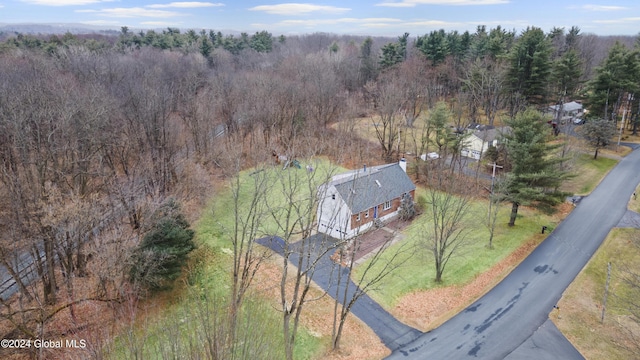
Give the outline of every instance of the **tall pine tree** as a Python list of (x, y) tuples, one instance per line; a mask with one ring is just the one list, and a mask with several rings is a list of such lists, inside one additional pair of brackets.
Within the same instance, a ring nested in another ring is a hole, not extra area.
[(614, 113), (620, 115), (618, 111), (624, 100), (624, 95), (638, 92), (638, 81), (640, 81), (640, 61), (638, 49), (630, 50), (621, 43), (616, 42), (609, 52), (607, 57), (603, 62), (596, 70), (595, 78), (589, 84), (589, 89), (587, 97), (587, 102), (591, 115), (595, 117), (601, 117), (608, 120), (613, 118)]
[(550, 58), (552, 50), (549, 40), (540, 28), (532, 27), (526, 29), (512, 48), (508, 56), (510, 66), (507, 76), (507, 81), (510, 93), (522, 95), (529, 104), (542, 104), (546, 102), (547, 94), (547, 86), (552, 67)]
[(507, 176), (505, 187), (505, 199), (512, 203), (512, 209), (509, 226), (515, 225), (519, 205), (528, 205), (540, 208), (547, 209), (563, 201), (566, 194), (559, 190), (561, 183), (570, 176), (558, 166), (561, 159), (555, 156), (554, 151), (562, 145), (560, 144), (553, 145), (547, 142), (551, 133), (551, 129), (542, 114), (533, 109), (529, 108), (506, 123), (513, 129), (510, 134), (505, 135), (506, 141), (507, 155), (511, 165), (511, 171)]

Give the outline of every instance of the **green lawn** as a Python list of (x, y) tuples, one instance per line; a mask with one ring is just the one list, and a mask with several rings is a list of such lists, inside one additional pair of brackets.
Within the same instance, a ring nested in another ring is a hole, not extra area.
[(636, 195), (631, 197), (630, 201), (628, 206), (629, 210), (635, 211), (640, 213), (640, 186), (638, 186), (635, 191)]
[(628, 311), (623, 300), (629, 294), (638, 290), (632, 288), (622, 280), (622, 269), (631, 266), (633, 271), (637, 272), (640, 267), (640, 253), (639, 249), (640, 241), (640, 230), (627, 228), (614, 228), (606, 239), (604, 244), (590, 261), (585, 270), (585, 275), (592, 279), (595, 285), (595, 293), (591, 295), (594, 301), (598, 302), (602, 301), (604, 292), (607, 274), (607, 265), (610, 261), (612, 265), (612, 271), (609, 292), (618, 296), (611, 296), (607, 302), (607, 314), (615, 315), (628, 314)]
[(574, 178), (569, 180), (562, 185), (562, 190), (572, 193), (582, 195), (589, 194), (599, 183), (602, 179), (611, 169), (617, 165), (618, 160), (613, 159), (600, 156), (598, 159), (594, 160), (592, 155), (588, 154), (581, 154), (577, 157), (575, 166), (576, 172)]
[[(491, 268), (541, 231), (543, 225), (548, 226), (549, 232), (557, 225), (552, 218), (524, 207), (520, 208), (515, 227), (507, 227), (511, 208), (506, 204), (502, 204), (499, 212), (493, 244), (493, 249), (488, 248), (489, 232), (485, 224), (488, 209), (486, 201), (474, 201), (471, 208), (471, 215), (468, 220), (469, 231), (467, 236), (469, 245), (461, 249), (447, 264), (443, 277), (443, 282), (439, 284), (435, 282), (435, 268), (433, 255), (425, 244), (430, 235), (430, 220), (427, 212), (418, 217), (404, 231), (405, 239), (402, 243), (394, 244), (385, 254), (388, 258), (399, 246), (406, 246), (415, 249), (413, 256), (384, 279), (370, 295), (385, 307), (393, 307), (401, 297), (414, 291), (446, 286), (466, 284), (479, 274)], [(363, 269), (369, 266), (369, 262), (364, 262), (356, 268), (356, 278), (360, 278)], [(382, 260), (373, 269), (380, 268), (386, 261)], [(426, 190), (418, 189), (417, 195), (419, 196)]]
[[(298, 169), (294, 167), (284, 170), (279, 166), (266, 166), (256, 169), (251, 169), (241, 172), (239, 179), (240, 189), (239, 194), (241, 213), (246, 214), (256, 192), (260, 189), (266, 192), (266, 197), (269, 203), (269, 208), (262, 207), (263, 214), (260, 218), (258, 236), (276, 235), (283, 236), (278, 225), (270, 213), (272, 209), (283, 209), (290, 201), (286, 194), (295, 193), (295, 201), (309, 199), (311, 193), (316, 191), (316, 187), (329, 180), (331, 176), (348, 170), (331, 163), (326, 158), (318, 158), (300, 162), (302, 169)], [(199, 241), (217, 249), (228, 249), (230, 245), (230, 239), (236, 220), (233, 213), (234, 196), (229, 185), (224, 191), (215, 195), (196, 226)], [(304, 168), (308, 165), (312, 166), (315, 171), (309, 172)]]
[[(435, 283), (435, 268), (433, 255), (423, 244), (428, 238), (430, 229), (428, 214), (424, 214), (414, 220), (410, 226), (404, 230), (407, 246), (416, 247), (415, 255), (408, 261), (384, 279), (375, 290), (370, 295), (386, 307), (393, 307), (401, 297), (413, 291), (468, 283), (477, 275), (489, 269), (541, 231), (542, 225), (547, 226), (550, 233), (557, 224), (557, 220), (528, 208), (520, 208), (516, 226), (509, 228), (507, 224), (510, 210), (509, 204), (502, 204), (497, 222), (493, 249), (487, 248), (489, 233), (484, 223), (488, 210), (486, 201), (476, 201), (472, 208), (473, 215), (468, 226), (474, 229), (468, 235), (470, 245), (466, 247), (450, 260), (445, 270), (442, 284)], [(578, 175), (563, 185), (563, 190), (575, 194), (589, 194), (606, 174), (617, 164), (617, 160), (601, 157), (595, 160), (589, 154), (580, 154), (575, 165)], [(356, 279), (368, 264), (364, 262), (356, 271)], [(419, 188), (418, 196), (425, 191)], [(388, 253), (393, 253), (394, 247)]]
[[(622, 278), (622, 269), (630, 268), (637, 273), (640, 271), (640, 253), (639, 249), (640, 229), (614, 229), (590, 261), (565, 292), (559, 304), (561, 311), (561, 317), (552, 315), (551, 317), (562, 332), (587, 359), (628, 359), (637, 357), (637, 349), (628, 348), (633, 342), (629, 337), (628, 331), (632, 329), (638, 337), (638, 324), (634, 324), (629, 318), (629, 306), (623, 299), (630, 296), (637, 300), (640, 295), (637, 288), (630, 287)], [(607, 274), (607, 265), (611, 262), (611, 276), (604, 323), (601, 323), (602, 310)]]
[[(216, 194), (200, 219), (194, 225), (199, 248), (190, 257), (190, 264), (184, 271), (183, 282), (188, 283), (173, 291), (178, 294), (176, 299), (167, 304), (161, 316), (150, 316), (153, 320), (130, 328), (121, 334), (108, 349), (110, 359), (176, 357), (201, 358), (207, 350), (204, 340), (213, 329), (210, 325), (216, 321), (223, 327), (228, 303), (227, 299), (230, 289), (230, 270), (232, 265), (231, 240), (236, 220), (233, 209), (234, 197), (230, 185)], [(301, 161), (301, 169), (294, 167), (284, 170), (279, 166), (266, 166), (241, 172), (239, 178), (240, 190), (238, 194), (241, 216), (246, 214), (256, 191), (264, 189), (270, 207), (261, 207), (257, 237), (274, 234), (279, 235), (279, 229), (273, 217), (267, 214), (276, 209), (284, 208), (291, 199), (284, 195), (292, 192), (295, 201), (304, 202), (317, 187), (333, 175), (346, 170), (334, 165), (324, 158)], [(251, 296), (246, 300), (239, 330), (241, 346), (237, 350), (239, 358), (284, 358), (284, 344), (282, 334), (282, 316), (272, 305), (272, 300)], [(296, 359), (315, 359), (325, 350), (326, 342), (301, 328), (298, 333), (294, 355)], [(315, 170), (311, 173), (305, 169), (306, 165), (312, 166)], [(310, 306), (306, 311), (313, 311)]]
[[(191, 346), (206, 329), (202, 313), (203, 307), (214, 306), (207, 311), (214, 314), (224, 314), (229, 288), (231, 261), (231, 240), (236, 222), (233, 209), (234, 199), (231, 187), (227, 187), (215, 194), (203, 215), (194, 225), (199, 246), (195, 258), (202, 257), (198, 263), (194, 258), (185, 278), (188, 285), (179, 291), (180, 295), (163, 315), (120, 335), (111, 347), (110, 355), (114, 358), (132, 358), (137, 351), (145, 358), (175, 350), (164, 348), (176, 338), (185, 346)], [(433, 256), (422, 244), (429, 232), (428, 214), (418, 217), (404, 232), (406, 239), (404, 243), (415, 247), (414, 256), (386, 278), (369, 294), (386, 307), (393, 307), (397, 300), (406, 294), (416, 290), (467, 283), (506, 257), (525, 242), (538, 234), (544, 224), (551, 230), (556, 226), (552, 218), (522, 207), (515, 227), (507, 227), (510, 208), (507, 204), (502, 205), (497, 223), (493, 249), (488, 248), (488, 231), (483, 224), (487, 215), (487, 203), (477, 200), (472, 207), (474, 215), (469, 219), (472, 230), (468, 238), (471, 244), (450, 261), (445, 271), (443, 283), (436, 285)], [(301, 169), (293, 168), (284, 170), (279, 166), (266, 166), (241, 172), (238, 180), (240, 185), (239, 198), (241, 213), (245, 215), (256, 191), (265, 190), (269, 206), (260, 208), (259, 227), (255, 237), (277, 234), (282, 236), (280, 228), (271, 214), (285, 208), (292, 201), (304, 203), (320, 184), (324, 183), (330, 176), (345, 171), (322, 158), (301, 161)], [(243, 318), (245, 342), (259, 340), (264, 351), (260, 354), (275, 358), (283, 358), (281, 315), (266, 299), (251, 297), (247, 302)], [(609, 159), (594, 161), (587, 155), (579, 157), (579, 167), (588, 169), (568, 186), (588, 193), (616, 162)], [(296, 359), (317, 358), (327, 346), (326, 342), (300, 329), (296, 349)], [(179, 348), (185, 352), (206, 351), (193, 348)], [(246, 356), (256, 349), (242, 348)], [(309, 173), (305, 168), (309, 164), (315, 170)], [(356, 277), (366, 263), (356, 269)], [(419, 196), (425, 189), (418, 189)], [(314, 311), (310, 306), (306, 311)]]

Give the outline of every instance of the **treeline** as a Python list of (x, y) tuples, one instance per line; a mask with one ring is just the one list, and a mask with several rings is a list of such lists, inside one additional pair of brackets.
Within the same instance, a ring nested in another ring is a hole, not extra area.
[(251, 49), (258, 52), (271, 52), (275, 42), (283, 43), (287, 40), (283, 34), (275, 40), (270, 32), (264, 31), (257, 32), (252, 35), (245, 33), (236, 36), (212, 30), (201, 30), (197, 32), (192, 29), (183, 33), (180, 29), (168, 27), (160, 32), (154, 30), (140, 31), (136, 33), (131, 32), (128, 27), (123, 26), (118, 37), (111, 37), (99, 35), (74, 35), (68, 32), (61, 36), (54, 34), (50, 36), (18, 34), (14, 36), (6, 36), (3, 46), (5, 50), (9, 48), (40, 49), (50, 54), (55, 53), (58, 49), (72, 46), (81, 45), (92, 50), (104, 49), (114, 47), (122, 51), (137, 49), (148, 46), (165, 50), (180, 50), (186, 52), (198, 51), (205, 57), (210, 55), (213, 49), (222, 48), (233, 54), (238, 54), (244, 49)]
[[(407, 33), (395, 40), (322, 34), (278, 38), (264, 31), (238, 37), (217, 32), (172, 29), (132, 33), (125, 27), (117, 37), (63, 35), (46, 37), (22, 35), (9, 37), (0, 46), (0, 261), (6, 276), (14, 280), (19, 299), (40, 304), (25, 311), (2, 295), (4, 325), (28, 337), (47, 329), (46, 324), (60, 311), (52, 303), (71, 308), (82, 301), (118, 301), (141, 292), (132, 271), (142, 242), (146, 247), (158, 229), (157, 212), (175, 200), (197, 209), (211, 193), (210, 177), (231, 175), (242, 168), (270, 160), (272, 153), (291, 158), (322, 154), (353, 165), (393, 159), (403, 152), (423, 153), (429, 145), (429, 133), (399, 142), (402, 128), (425, 126), (437, 102), (446, 101), (450, 112), (449, 123), (462, 128), (473, 122), (492, 124), (504, 116), (512, 117), (527, 107), (585, 98), (593, 113), (613, 120), (621, 117), (623, 108), (635, 125), (639, 108), (637, 90), (638, 51), (632, 38), (613, 39), (581, 34), (579, 29), (554, 29), (548, 33), (533, 27), (519, 34), (500, 28), (479, 27), (475, 33), (435, 31), (412, 40)], [(355, 118), (373, 115), (380, 147), (358, 140), (354, 134)], [(32, 269), (30, 278), (21, 276), (26, 266)], [(182, 219), (179, 230), (189, 233)]]

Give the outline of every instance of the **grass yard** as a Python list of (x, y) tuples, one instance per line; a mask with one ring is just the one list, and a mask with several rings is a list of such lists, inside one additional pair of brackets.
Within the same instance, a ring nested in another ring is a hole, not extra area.
[(640, 195), (640, 185), (636, 188), (635, 193), (635, 198), (633, 195), (629, 202), (628, 208), (632, 211), (639, 212), (640, 214), (640, 196), (637, 195)]
[[(161, 306), (164, 312), (142, 318), (154, 319), (126, 330), (111, 344), (109, 352), (111, 358), (155, 358), (176, 355), (200, 358), (207, 349), (203, 339), (214, 330), (210, 325), (216, 321), (221, 322), (228, 310), (226, 306), (230, 288), (230, 273), (232, 265), (231, 241), (236, 221), (233, 209), (234, 199), (231, 187), (227, 186), (217, 193), (199, 221), (194, 226), (199, 247), (191, 257), (191, 264), (184, 272), (183, 280), (172, 293), (160, 294), (157, 298), (171, 298)], [(281, 209), (292, 200), (303, 202), (310, 197), (311, 192), (333, 175), (346, 170), (335, 166), (325, 159), (314, 159), (300, 162), (301, 168), (292, 167), (285, 170), (280, 166), (266, 166), (241, 172), (239, 178), (240, 190), (238, 194), (241, 216), (246, 214), (256, 191), (265, 191), (269, 206), (260, 208), (259, 223), (257, 237), (276, 234), (281, 236), (276, 221), (268, 214), (275, 209)], [(252, 353), (256, 348), (239, 346), (238, 353), (241, 358), (284, 358), (281, 315), (277, 310), (277, 292), (270, 293), (278, 284), (279, 275), (273, 272), (270, 277), (256, 280), (260, 291), (253, 291), (246, 301), (239, 330), (241, 343), (258, 342), (262, 352)], [(324, 334), (318, 334), (305, 328), (308, 319), (304, 319), (297, 338), (294, 355), (296, 359), (308, 359), (325, 358), (329, 342)], [(265, 289), (263, 284), (275, 280), (270, 289)], [(268, 263), (264, 267), (278, 268), (272, 263)], [(312, 303), (308, 308), (307, 313), (314, 312)], [(289, 192), (294, 194), (295, 199), (285, 196)], [(314, 171), (307, 171), (306, 165), (312, 166)], [(385, 352), (384, 345), (377, 350)], [(331, 308), (330, 302), (324, 307)], [(369, 345), (372, 349), (377, 344)]]
[[(628, 307), (621, 298), (630, 295), (639, 299), (638, 289), (633, 289), (621, 280), (621, 269), (630, 265), (636, 273), (640, 271), (640, 229), (614, 229), (594, 256), (565, 292), (559, 303), (560, 311), (549, 315), (557, 326), (586, 359), (628, 359), (637, 358), (640, 342), (637, 337), (640, 332), (640, 326), (629, 319)], [(601, 324), (602, 309), (608, 262), (612, 263), (612, 270), (604, 322)], [(636, 335), (635, 341), (629, 337), (629, 331), (634, 331)]]
[[(469, 231), (468, 235), (469, 245), (452, 257), (446, 267), (443, 277), (443, 282), (439, 284), (434, 282), (435, 272), (433, 254), (425, 247), (424, 242), (429, 235), (429, 216), (427, 212), (416, 218), (410, 226), (404, 232), (406, 240), (389, 249), (388, 254), (393, 253), (394, 247), (401, 246), (405, 243), (415, 249), (415, 254), (399, 268), (384, 279), (370, 295), (386, 307), (394, 308), (403, 297), (414, 292), (453, 286), (461, 286), (470, 282), (480, 274), (486, 271), (507, 257), (524, 244), (533, 239), (538, 242), (545, 236), (538, 236), (543, 225), (548, 226), (549, 231), (553, 230), (558, 220), (552, 217), (541, 214), (525, 207), (520, 207), (518, 218), (514, 227), (507, 227), (510, 207), (503, 203), (499, 212), (493, 244), (493, 249), (488, 248), (489, 231), (484, 224), (487, 214), (487, 204), (482, 201), (477, 201), (472, 204), (472, 215), (468, 220)], [(369, 263), (365, 262), (356, 269), (356, 274), (366, 267)], [(381, 261), (378, 266), (382, 266), (385, 261)]]
[(598, 159), (594, 160), (592, 155), (586, 154), (581, 154), (577, 157), (575, 166), (576, 172), (576, 176), (564, 183), (561, 189), (565, 191), (579, 195), (587, 195), (593, 190), (610, 170), (617, 165), (618, 160), (613, 159), (602, 156), (599, 156)]
[[(248, 170), (241, 172), (239, 177), (240, 189), (238, 197), (242, 214), (247, 212), (256, 191), (264, 191), (269, 203), (269, 208), (262, 206), (258, 232), (258, 237), (262, 236), (275, 235), (283, 236), (279, 227), (268, 209), (280, 209), (285, 207), (290, 201), (286, 194), (294, 192), (295, 200), (301, 200), (308, 199), (311, 193), (321, 184), (325, 182), (332, 176), (347, 170), (330, 163), (326, 158), (318, 158), (300, 162), (302, 168), (298, 169), (294, 167), (284, 170), (279, 166), (265, 166)], [(211, 203), (196, 226), (197, 240), (219, 250), (230, 251), (231, 237), (236, 221), (233, 212), (234, 197), (229, 185), (223, 191), (215, 195)], [(307, 165), (312, 166), (314, 171), (310, 172), (305, 169)]]
[[(470, 245), (449, 261), (441, 284), (434, 283), (435, 273), (432, 254), (421, 244), (429, 230), (428, 213), (419, 217), (404, 231), (405, 243), (416, 248), (414, 256), (386, 278), (369, 294), (401, 320), (424, 331), (432, 328), (467, 305), (503, 277), (547, 236), (539, 233), (544, 224), (551, 232), (560, 220), (558, 216), (548, 216), (521, 206), (515, 228), (507, 226), (511, 206), (503, 204), (500, 210), (492, 249), (488, 248), (488, 230), (484, 224), (488, 208), (484, 201), (475, 201), (472, 206), (469, 237)], [(178, 351), (196, 356), (206, 350), (195, 346), (206, 332), (203, 309), (222, 318), (230, 287), (231, 241), (237, 221), (233, 210), (234, 198), (230, 184), (216, 193), (200, 220), (194, 224), (199, 248), (188, 268), (175, 298), (171, 298), (162, 307), (166, 312), (147, 317), (153, 319), (122, 333), (111, 346), (110, 354), (112, 358), (150, 357), (154, 354), (169, 354)], [(238, 194), (241, 214), (246, 214), (256, 192), (263, 191), (269, 205), (260, 207), (259, 224), (254, 237), (276, 234), (282, 236), (282, 230), (272, 215), (274, 211), (279, 214), (293, 201), (304, 204), (315, 189), (333, 175), (345, 171), (322, 158), (299, 162), (302, 169), (292, 168), (283, 170), (281, 166), (266, 166), (241, 172), (238, 180), (240, 187)], [(345, 351), (330, 353), (332, 300), (324, 298), (309, 305), (304, 314), (295, 349), (295, 359), (377, 359), (387, 355), (388, 351), (371, 331), (354, 317), (349, 318), (343, 342)], [(282, 319), (278, 310), (278, 282), (282, 261), (275, 258), (265, 263), (256, 280), (256, 287), (248, 298), (242, 319), (244, 342), (260, 341), (264, 349), (257, 357), (283, 358)], [(589, 192), (617, 162), (603, 157), (594, 162), (589, 155), (581, 155), (577, 163), (582, 175), (567, 185), (565, 190), (575, 192)], [(448, 305), (435, 317), (419, 318), (406, 309), (406, 303), (428, 302), (439, 306), (433, 297), (445, 299), (457, 298), (458, 302)], [(251, 357), (254, 349), (248, 347), (237, 350)], [(429, 296), (428, 301), (414, 299), (425, 294)], [(314, 168), (313, 173), (304, 169), (308, 165)], [(179, 347), (171, 346), (178, 338)], [(317, 289), (313, 289), (315, 296), (321, 295)], [(418, 189), (418, 197), (425, 189)]]

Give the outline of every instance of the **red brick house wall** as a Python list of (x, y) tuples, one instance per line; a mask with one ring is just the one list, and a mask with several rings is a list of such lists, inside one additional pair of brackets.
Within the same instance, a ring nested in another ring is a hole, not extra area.
[[(365, 218), (366, 211), (360, 213), (360, 221), (357, 221), (357, 214), (351, 214), (351, 230), (364, 225), (374, 220), (374, 208), (369, 208), (369, 216)], [(377, 214), (378, 218), (383, 217), (398, 210), (401, 203), (401, 197), (397, 197), (391, 201), (391, 206), (389, 209), (383, 210), (384, 204), (377, 205), (378, 209), (378, 213)], [(415, 189), (409, 192), (411, 198), (415, 200)]]

